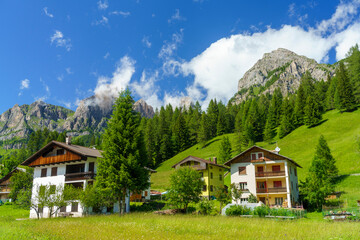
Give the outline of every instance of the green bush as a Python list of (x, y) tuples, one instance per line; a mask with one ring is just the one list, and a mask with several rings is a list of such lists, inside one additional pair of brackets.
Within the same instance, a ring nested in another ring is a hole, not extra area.
[(234, 205), (227, 208), (225, 212), (227, 216), (234, 216), (247, 215), (251, 215), (252, 212), (250, 208), (248, 208), (245, 206), (238, 205)]
[(154, 201), (152, 202), (147, 202), (140, 204), (131, 204), (130, 207), (130, 211), (133, 212), (145, 212), (161, 210), (165, 205), (165, 203), (163, 202), (158, 201)]
[(254, 209), (254, 215), (258, 215), (260, 217), (266, 217), (264, 216), (269, 215), (270, 211), (270, 208), (264, 205), (260, 206), (259, 206)]
[(213, 209), (214, 205), (214, 202), (207, 199), (204, 199), (197, 204), (197, 209), (200, 213), (205, 215), (209, 215)]

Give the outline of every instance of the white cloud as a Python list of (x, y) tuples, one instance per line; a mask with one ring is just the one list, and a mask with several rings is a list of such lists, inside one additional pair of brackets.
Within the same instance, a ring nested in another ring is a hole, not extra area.
[(46, 7), (44, 7), (43, 10), (46, 16), (50, 17), (51, 18), (55, 17), (54, 16), (54, 15), (49, 12), (48, 13), (48, 8)]
[(98, 8), (98, 9), (102, 10), (106, 10), (109, 6), (108, 1), (107, 0), (101, 1), (101, 0), (97, 2)]
[(57, 79), (58, 81), (62, 81), (64, 79), (64, 75), (62, 74), (58, 76)]
[(106, 59), (110, 56), (110, 53), (108, 51), (104, 56), (103, 58)]
[(154, 108), (159, 108), (162, 106), (162, 102), (158, 97), (158, 91), (160, 90), (159, 87), (155, 86), (155, 84), (159, 76), (159, 72), (157, 71), (151, 74), (147, 74), (146, 71), (143, 71), (139, 82), (135, 82), (131, 84), (131, 87), (138, 96), (143, 99)]
[(142, 40), (143, 45), (147, 47), (147, 48), (151, 48), (152, 43), (149, 41), (149, 37), (148, 36), (144, 36)]
[(131, 13), (127, 11), (128, 12), (120, 11), (112, 11), (114, 12), (110, 12), (109, 15), (119, 15), (125, 17), (127, 17), (131, 15)]
[(180, 13), (179, 9), (176, 9), (174, 14), (172, 15), (170, 19), (168, 19), (168, 23), (173, 23), (175, 21), (182, 21), (187, 19), (183, 17), (180, 15)]
[(50, 41), (51, 39), (51, 44), (55, 43), (56, 47), (63, 47), (68, 51), (70, 51), (72, 46), (71, 44), (71, 40), (69, 38), (65, 38), (62, 32), (58, 30), (57, 29), (53, 35), (52, 34)]
[(172, 34), (172, 40), (169, 42), (165, 41), (165, 42), (160, 51), (158, 55), (161, 58), (165, 59), (170, 58), (177, 49), (179, 44), (182, 43), (183, 37), (183, 29), (180, 29), (180, 32)]
[(45, 94), (42, 96), (35, 97), (35, 101), (43, 101), (47, 100), (50, 96), (51, 94), (49, 86), (47, 85), (45, 81), (41, 78), (40, 77), (40, 82), (41, 82), (45, 90)]
[(342, 30), (354, 19), (354, 17), (357, 13), (360, 6), (360, 0), (354, 0), (350, 2), (345, 2), (341, 1), (341, 2), (337, 7), (335, 12), (330, 19), (324, 20), (319, 23), (317, 27), (318, 30), (322, 32)]
[(291, 3), (288, 8), (288, 15), (291, 17), (295, 15), (295, 3)]
[(104, 26), (108, 24), (108, 18), (104, 16), (103, 15), (101, 19), (94, 22), (93, 25), (103, 25)]
[(118, 97), (118, 94), (128, 86), (133, 75), (135, 71), (135, 61), (127, 56), (122, 57), (118, 63), (112, 77), (111, 78), (103, 76), (100, 76), (98, 79), (97, 85), (94, 91), (95, 95), (95, 103), (105, 108), (110, 107), (114, 99)]
[(336, 40), (337, 44), (335, 48), (336, 52), (336, 60), (340, 60), (346, 57), (346, 53), (349, 51), (350, 47), (360, 43), (360, 23), (358, 22), (347, 28), (346, 30), (339, 33), (334, 36)]
[(72, 74), (74, 73), (72, 72), (70, 67), (69, 67), (65, 69), (68, 75), (69, 73), (69, 75)]
[(26, 79), (22, 80), (20, 85), (20, 89), (28, 89), (30, 85), (30, 80), (29, 79)]

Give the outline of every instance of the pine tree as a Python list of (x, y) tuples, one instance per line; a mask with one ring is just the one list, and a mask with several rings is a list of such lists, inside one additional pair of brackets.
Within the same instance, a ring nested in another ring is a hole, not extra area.
[(321, 211), (323, 205), (327, 196), (334, 191), (334, 184), (338, 171), (335, 165), (335, 160), (331, 154), (330, 150), (325, 139), (322, 134), (319, 139), (318, 145), (316, 147), (316, 151), (310, 167), (308, 175), (305, 181), (301, 185), (301, 193), (305, 196), (305, 200), (309, 202), (311, 208), (316, 210)]
[(306, 97), (303, 85), (300, 83), (296, 97), (295, 108), (295, 124), (296, 126), (300, 126), (304, 124), (304, 117), (305, 113), (304, 112), (306, 104), (307, 97)]
[(355, 99), (352, 88), (343, 63), (341, 61), (338, 68), (336, 72), (337, 80), (337, 86), (335, 96), (335, 103), (337, 108), (341, 111), (350, 111), (355, 109), (356, 107), (355, 103)]
[(322, 116), (319, 105), (318, 104), (313, 98), (310, 94), (307, 98), (304, 113), (305, 113), (304, 120), (305, 124), (309, 127), (313, 126), (317, 124), (321, 121), (322, 117)]
[(222, 135), (226, 133), (226, 126), (225, 111), (223, 110), (221, 111), (219, 111), (219, 113), (217, 123), (217, 136), (218, 136)]
[(219, 155), (219, 163), (224, 163), (229, 160), (231, 159), (231, 153), (232, 149), (230, 141), (228, 137), (226, 136), (224, 136), (221, 142), (221, 143), (218, 155)]
[(253, 99), (248, 113), (244, 127), (244, 130), (245, 136), (250, 146), (254, 144), (258, 141), (262, 140), (263, 129), (263, 125), (261, 122), (261, 117), (259, 113), (258, 103), (257, 103), (256, 99)]
[(347, 58), (345, 59), (348, 64), (349, 77), (354, 90), (354, 93), (356, 101), (359, 102), (360, 98), (360, 52), (358, 44), (354, 45), (356, 46), (351, 47), (346, 56)]
[(183, 151), (189, 147), (190, 147), (189, 140), (189, 132), (183, 114), (181, 112), (176, 121), (174, 129), (175, 145), (175, 149), (179, 152)]
[(200, 127), (199, 138), (199, 142), (205, 143), (207, 141), (211, 138), (210, 134), (210, 130), (208, 117), (207, 114), (203, 112), (201, 118)]
[(279, 137), (282, 138), (288, 134), (295, 128), (294, 125), (293, 106), (291, 106), (291, 105), (288, 98), (285, 98), (283, 102), (281, 122), (279, 130)]
[(265, 125), (264, 136), (264, 140), (268, 142), (271, 142), (276, 135), (276, 130), (277, 124), (275, 108), (274, 103), (272, 100), (269, 107), (266, 123)]
[(211, 100), (207, 109), (207, 114), (209, 122), (210, 134), (211, 139), (217, 135), (217, 123), (219, 112), (218, 105), (216, 99), (215, 100)]
[(328, 84), (329, 86), (326, 95), (326, 110), (331, 110), (335, 108), (335, 99), (334, 97), (336, 92), (337, 84), (336, 76), (332, 78), (328, 78)]
[(271, 104), (273, 104), (275, 108), (276, 118), (276, 126), (278, 126), (279, 125), (281, 121), (282, 107), (283, 101), (283, 97), (280, 88), (276, 88), (273, 95), (271, 102)]
[(123, 214), (125, 209), (125, 197), (131, 192), (138, 192), (148, 187), (149, 172), (144, 168), (147, 164), (142, 133), (139, 128), (140, 120), (140, 115), (133, 110), (134, 101), (128, 89), (121, 92), (119, 97), (115, 102), (113, 112), (105, 130), (103, 142), (104, 150), (102, 154), (104, 157), (99, 160), (96, 185), (101, 191), (105, 191), (108, 195), (112, 197), (113, 201), (119, 201), (120, 207), (120, 214)]

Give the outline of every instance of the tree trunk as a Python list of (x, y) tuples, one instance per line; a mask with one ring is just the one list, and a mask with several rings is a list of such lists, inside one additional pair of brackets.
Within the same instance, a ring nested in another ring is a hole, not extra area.
[(220, 209), (219, 214), (221, 215), (222, 206), (222, 202), (220, 202)]
[(119, 199), (119, 215), (120, 217), (123, 213), (122, 214), (123, 208), (122, 196), (120, 196)]

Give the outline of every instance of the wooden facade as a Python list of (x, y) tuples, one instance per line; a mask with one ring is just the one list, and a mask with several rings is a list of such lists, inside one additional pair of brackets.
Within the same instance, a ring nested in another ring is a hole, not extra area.
[(74, 161), (80, 160), (84, 159), (80, 156), (69, 151), (66, 151), (66, 153), (61, 155), (53, 156), (46, 157), (40, 156), (35, 160), (28, 165), (32, 167), (35, 166), (47, 165), (60, 163)]
[[(249, 162), (259, 162), (277, 160), (284, 160), (284, 157), (281, 156), (274, 153), (268, 152), (256, 147), (251, 150), (241, 155), (239, 155), (232, 160), (232, 163)], [(251, 160), (251, 154), (255, 152), (262, 152), (264, 155), (261, 159), (257, 159)]]

